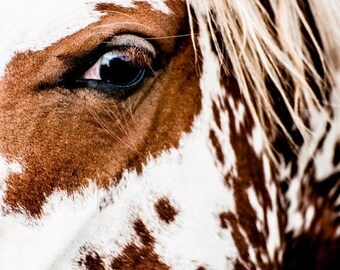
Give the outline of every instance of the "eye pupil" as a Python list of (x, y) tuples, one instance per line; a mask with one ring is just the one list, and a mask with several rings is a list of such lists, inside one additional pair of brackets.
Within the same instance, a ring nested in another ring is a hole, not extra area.
[(127, 85), (132, 83), (138, 78), (140, 73), (143, 68), (135, 66), (129, 58), (125, 57), (115, 56), (110, 59), (110, 60), (106, 62), (101, 64), (99, 71), (100, 76), (103, 81), (117, 85)]

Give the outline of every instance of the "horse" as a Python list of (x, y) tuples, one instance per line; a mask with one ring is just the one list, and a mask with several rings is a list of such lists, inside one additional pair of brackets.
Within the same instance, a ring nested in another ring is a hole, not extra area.
[(82, 269), (93, 270), (116, 269), (200, 270), (209, 269), (339, 269), (340, 113), (340, 25), (338, 1), (296, 0), (285, 1), (263, 0), (49, 0), (1, 0), (0, 8), (0, 171), (0, 269)]

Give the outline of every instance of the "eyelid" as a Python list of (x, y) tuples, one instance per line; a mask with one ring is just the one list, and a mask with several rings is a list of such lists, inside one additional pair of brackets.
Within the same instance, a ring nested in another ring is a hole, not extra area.
[(144, 50), (149, 52), (151, 54), (152, 58), (156, 58), (156, 53), (155, 49), (152, 44), (143, 38), (134, 35), (128, 34), (122, 34), (124, 35), (120, 35), (112, 37), (110, 41), (108, 43), (113, 47), (137, 47)]

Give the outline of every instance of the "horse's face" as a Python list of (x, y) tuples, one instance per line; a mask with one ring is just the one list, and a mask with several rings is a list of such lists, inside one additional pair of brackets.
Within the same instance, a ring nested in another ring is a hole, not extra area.
[[(33, 214), (38, 214), (46, 197), (56, 190), (74, 191), (94, 180), (99, 186), (107, 186), (111, 180), (120, 178), (123, 170), (130, 169), (140, 171), (149, 154), (156, 156), (163, 150), (177, 145), (182, 131), (189, 131), (193, 118), (200, 109), (200, 97), (199, 82), (194, 61), (194, 51), (192, 47), (187, 24), (185, 3), (181, 1), (154, 2), (148, 1), (120, 4), (116, 1), (99, 2), (95, 4), (89, 4), (85, 1), (58, 3), (60, 2), (32, 1), (29, 8), (24, 5), (7, 4), (14, 10), (7, 11), (5, 17), (8, 35), (0, 44), (1, 50), (6, 53), (1, 59), (1, 102), (0, 117), (1, 121), (0, 142), (1, 153), (9, 160), (18, 160), (24, 169), (21, 174), (12, 174), (7, 181), (9, 188), (6, 195), (6, 203), (12, 207), (22, 207)], [(111, 59), (107, 74), (103, 74), (103, 55)], [(101, 80), (91, 87), (91, 79)], [(113, 87), (121, 85), (119, 90)]]
[[(224, 0), (218, 1), (202, 0), (48, 0), (0, 0), (0, 185), (0, 269), (122, 269), (276, 269), (305, 266), (305, 261), (328, 261), (338, 249), (338, 242), (331, 242), (338, 234), (337, 223), (339, 163), (338, 62), (334, 54), (337, 41), (331, 34), (337, 22), (330, 28), (318, 14), (331, 10), (323, 1), (291, 1), (276, 5), (276, 1)], [(303, 127), (303, 121), (308, 122), (312, 132), (310, 140), (299, 142), (297, 152), (293, 153), (287, 138), (277, 134), (276, 124), (300, 141), (299, 131), (294, 126)], [(289, 100), (294, 96), (298, 100), (302, 95), (306, 104), (304, 119), (294, 112)], [(277, 151), (280, 165), (274, 167), (267, 157), (271, 146)], [(327, 102), (321, 101), (324, 87), (329, 87)], [(332, 250), (323, 257), (325, 245)], [(272, 120), (273, 128), (266, 127)]]
[[(53, 265), (60, 270), (77, 266), (89, 269), (103, 269), (104, 265), (113, 269), (200, 269), (209, 268), (214, 269), (237, 268), (241, 266), (271, 268), (280, 248), (276, 187), (272, 179), (268, 158), (264, 155), (261, 131), (252, 121), (248, 111), (241, 101), (237, 85), (232, 79), (223, 80), (220, 65), (203, 19), (196, 18), (201, 23), (199, 34), (195, 35), (197, 51), (192, 44), (186, 3), (180, 0), (163, 1), (69, 1), (36, 1), (19, 5), (13, 1), (6, 1), (6, 14), (3, 14), (6, 39), (0, 40), (0, 51), (5, 52), (0, 59), (0, 145), (1, 215), (0, 228), (6, 237), (1, 242), (0, 264), (7, 268), (11, 263), (11, 259), (19, 254), (18, 267), (25, 267), (28, 259), (32, 269), (45, 269)], [(13, 249), (9, 244), (14, 236), (21, 239), (20, 247)], [(32, 261), (32, 246), (38, 247), (41, 259)], [(51, 231), (58, 243), (51, 247)]]
[[(82, 268), (93, 269), (276, 269), (282, 257), (283, 233), (286, 216), (279, 201), (281, 197), (276, 171), (272, 170), (265, 151), (263, 133), (241, 96), (234, 78), (223, 73), (206, 19), (196, 10), (195, 25), (190, 29), (186, 2), (181, 0), (109, 1), (45, 1), (33, 0), (25, 4), (7, 0), (0, 5), (5, 14), (0, 14), (3, 38), (0, 42), (0, 230), (3, 234), (0, 244), (0, 268), (9, 269), (15, 259), (15, 269), (47, 269), (52, 266), (58, 269)], [(298, 201), (299, 193), (291, 189), (288, 193), (292, 202)], [(291, 225), (296, 219), (293, 213), (288, 213), (287, 224)], [(195, 51), (191, 38), (191, 30), (197, 47)], [(21, 239), (18, 246), (11, 245), (16, 239)], [(41, 259), (33, 261), (35, 251)]]
[[(191, 40), (186, 3), (180, 0), (166, 1), (65, 1), (35, 1), (18, 5), (15, 1), (5, 1), (6, 13), (1, 15), (6, 38), (0, 41), (0, 119), (1, 123), (0, 138), (0, 199), (1, 211), (0, 231), (5, 232), (0, 244), (0, 266), (7, 270), (15, 256), (17, 268), (46, 269), (53, 265), (60, 270), (78, 266), (89, 269), (101, 269), (105, 265), (114, 269), (182, 269), (238, 267), (241, 262), (237, 259), (238, 251), (246, 264), (253, 265), (248, 251), (268, 263), (278, 243), (276, 223), (258, 227), (254, 209), (250, 206), (249, 199), (258, 206), (258, 197), (270, 199), (265, 187), (264, 170), (269, 181), (270, 173), (267, 160), (262, 159), (261, 137), (249, 119), (244, 125), (245, 107), (238, 101), (235, 83), (221, 84), (221, 67), (211, 47), (211, 39), (204, 27), (196, 41), (200, 48), (195, 51)], [(262, 234), (269, 227), (274, 233), (271, 237), (269, 255)], [(247, 175), (248, 166), (256, 168), (257, 175)], [(13, 237), (21, 239), (18, 247), (12, 247)], [(34, 256), (32, 252), (39, 252), (41, 260), (31, 260)], [(245, 147), (236, 158), (234, 148)], [(236, 224), (241, 214), (241, 228)], [(237, 157), (240, 161), (239, 168), (235, 167)], [(245, 159), (251, 159), (251, 164), (246, 166)], [(33, 245), (40, 250), (31, 250)]]

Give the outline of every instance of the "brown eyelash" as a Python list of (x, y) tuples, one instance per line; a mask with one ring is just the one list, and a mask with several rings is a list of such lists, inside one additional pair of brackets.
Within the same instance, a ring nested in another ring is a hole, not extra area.
[(130, 57), (132, 65), (136, 66), (137, 67), (151, 67), (153, 60), (153, 58), (150, 53), (145, 49), (138, 47), (127, 46), (125, 47), (121, 47), (119, 48), (119, 52), (129, 57)]

